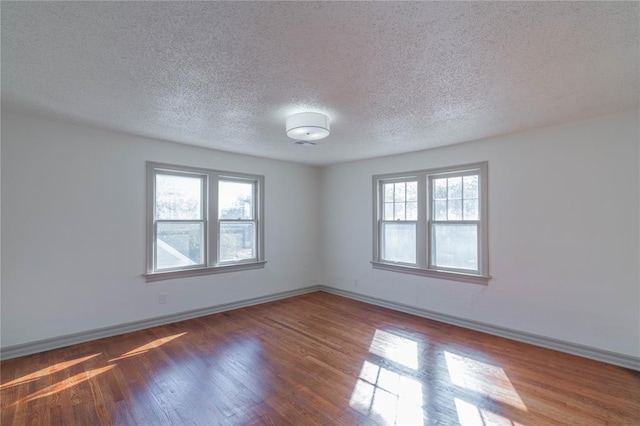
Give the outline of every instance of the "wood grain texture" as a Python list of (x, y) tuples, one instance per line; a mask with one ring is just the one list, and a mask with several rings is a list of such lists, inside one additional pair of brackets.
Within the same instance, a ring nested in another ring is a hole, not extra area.
[(255, 424), (278, 425), (430, 424), (561, 425), (640, 424), (640, 373), (630, 370), (409, 315), (322, 292), (318, 292), (63, 348), (0, 363), (1, 425), (168, 425)]

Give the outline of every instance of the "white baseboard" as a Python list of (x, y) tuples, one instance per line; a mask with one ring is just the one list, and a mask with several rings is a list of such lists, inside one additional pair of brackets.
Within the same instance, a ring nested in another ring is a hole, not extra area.
[(556, 339), (530, 333), (448, 315), (381, 299), (357, 293), (327, 286), (321, 286), (321, 291), (346, 297), (367, 303), (426, 318), (441, 322), (458, 326), (522, 342), (575, 355), (627, 368), (640, 371), (640, 358)]
[(101, 328), (21, 344), (0, 348), (0, 360), (4, 360), (46, 351), (89, 341), (113, 336), (149, 328), (231, 310), (269, 302), (321, 290), (321, 286), (312, 286), (243, 300), (199, 309), (191, 310), (173, 314)]
[(127, 323), (16, 345), (0, 348), (0, 360), (14, 358), (85, 342), (185, 320), (278, 300), (317, 291), (321, 291), (346, 297), (367, 303), (426, 318), (538, 346), (640, 371), (640, 358), (525, 332), (435, 312), (358, 293), (322, 285), (317, 285), (299, 289), (198, 309)]

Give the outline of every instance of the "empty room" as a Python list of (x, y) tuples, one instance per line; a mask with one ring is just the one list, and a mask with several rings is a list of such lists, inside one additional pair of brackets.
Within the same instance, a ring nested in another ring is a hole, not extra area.
[(1, 147), (0, 425), (602, 425), (640, 424), (640, 2), (100, 2), (1, 2)]

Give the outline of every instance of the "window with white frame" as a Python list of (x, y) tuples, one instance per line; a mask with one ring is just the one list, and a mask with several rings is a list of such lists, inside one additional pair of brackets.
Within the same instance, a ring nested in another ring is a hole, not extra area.
[(488, 282), (487, 221), (487, 162), (467, 165), (402, 173), (379, 175), (373, 176), (374, 192), (374, 259), (372, 263), (375, 268), (470, 282), (483, 283)]
[(262, 212), (264, 178), (260, 176), (148, 162), (147, 167), (147, 193), (148, 203), (147, 226), (148, 230), (147, 245), (147, 271), (146, 276), (148, 281), (262, 267), (264, 263)]

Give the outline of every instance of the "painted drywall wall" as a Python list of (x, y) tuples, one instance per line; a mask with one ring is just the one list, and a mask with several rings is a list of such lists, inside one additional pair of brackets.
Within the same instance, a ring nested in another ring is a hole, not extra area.
[[(322, 170), (323, 263), (323, 284), (415, 307), (634, 356), (640, 355), (639, 196), (639, 153), (638, 110), (583, 121), (415, 153), (335, 165)], [(372, 175), (476, 162), (489, 161), (489, 250), (491, 279), (488, 287), (372, 269)]]
[[(215, 151), (2, 112), (2, 232), (1, 343), (5, 347), (73, 333), (261, 296), (319, 284), (319, 245), (313, 243), (319, 239), (319, 168)], [(265, 175), (266, 267), (261, 269), (147, 283), (142, 276), (145, 270), (145, 160)], [(167, 304), (159, 305), (159, 293), (167, 294)]]

